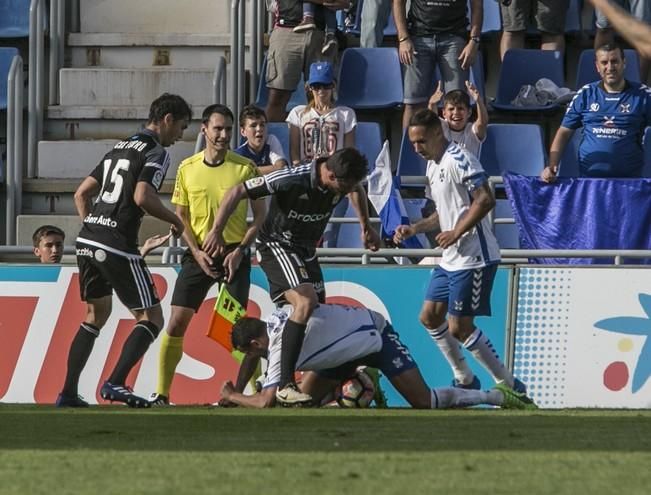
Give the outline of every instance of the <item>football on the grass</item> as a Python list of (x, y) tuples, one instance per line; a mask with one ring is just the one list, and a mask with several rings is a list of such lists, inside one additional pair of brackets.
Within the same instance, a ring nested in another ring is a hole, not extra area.
[(353, 376), (343, 382), (341, 386), (337, 402), (341, 407), (352, 408), (367, 408), (372, 401), (375, 393), (375, 387), (373, 381), (363, 369), (358, 369)]

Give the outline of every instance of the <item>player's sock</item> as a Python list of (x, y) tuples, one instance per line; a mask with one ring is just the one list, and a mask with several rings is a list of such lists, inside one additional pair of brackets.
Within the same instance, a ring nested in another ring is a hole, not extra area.
[(81, 372), (85, 366), (93, 348), (96, 339), (99, 334), (99, 329), (90, 323), (83, 322), (80, 326), (72, 342), (69, 352), (67, 363), (67, 371), (62, 394), (68, 397), (77, 397), (78, 393), (78, 384)]
[(431, 407), (434, 409), (441, 409), (467, 407), (483, 404), (500, 405), (503, 399), (501, 394), (476, 390), (470, 390), (454, 388), (437, 388), (431, 390)]
[(160, 330), (151, 321), (142, 320), (137, 323), (125, 343), (117, 363), (113, 371), (108, 380), (112, 385), (124, 385), (128, 374), (136, 363), (141, 359), (151, 344), (156, 338)]
[(472, 353), (475, 358), (492, 376), (496, 382), (503, 382), (512, 389), (514, 382), (514, 377), (501, 361), (490, 340), (478, 327), (474, 331), (462, 345)]
[(435, 329), (426, 329), (443, 354), (452, 368), (456, 380), (461, 384), (467, 385), (472, 382), (474, 375), (467, 363), (466, 359), (463, 355), (460, 343), (449, 331), (448, 323), (446, 322)]
[(305, 334), (306, 324), (298, 323), (292, 320), (287, 320), (283, 331), (281, 347), (281, 373), (279, 389), (283, 388), (289, 383), (294, 381), (294, 374), (296, 365), (302, 346)]
[(162, 395), (169, 398), (169, 393), (175, 372), (183, 354), (183, 336), (177, 337), (171, 336), (164, 332), (162, 336), (159, 358), (157, 394)]

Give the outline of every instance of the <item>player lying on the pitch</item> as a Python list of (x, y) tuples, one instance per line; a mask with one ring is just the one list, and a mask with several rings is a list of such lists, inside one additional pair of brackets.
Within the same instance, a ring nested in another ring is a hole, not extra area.
[[(398, 335), (381, 314), (367, 309), (341, 305), (320, 304), (314, 311), (308, 321), (305, 339), (297, 363), (297, 370), (317, 372), (305, 374), (301, 386), (302, 391), (310, 395), (316, 405), (344, 379), (352, 375), (357, 366), (364, 365), (379, 368), (396, 389), (413, 407), (422, 409), (463, 407), (487, 404), (516, 409), (536, 409), (535, 404), (526, 395), (518, 393), (503, 384), (498, 384), (489, 391), (468, 390), (455, 388), (442, 388), (430, 389), (426, 384), (408, 349), (400, 340)], [(243, 317), (233, 326), (232, 337), (233, 347), (246, 354), (267, 358), (268, 365), (261, 391), (251, 396), (236, 392), (231, 382), (223, 383), (222, 398), (240, 406), (264, 408), (274, 406), (276, 401), (275, 393), (280, 379), (281, 342), (284, 326), (292, 311), (291, 306), (286, 306), (273, 312), (266, 322), (256, 318)]]

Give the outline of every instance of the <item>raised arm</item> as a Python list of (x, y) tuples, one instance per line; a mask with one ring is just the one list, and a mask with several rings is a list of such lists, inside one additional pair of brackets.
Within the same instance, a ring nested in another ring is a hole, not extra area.
[(618, 33), (636, 49), (643, 58), (651, 59), (651, 26), (640, 20), (632, 16), (619, 6), (607, 0), (590, 0), (594, 7), (601, 11)]

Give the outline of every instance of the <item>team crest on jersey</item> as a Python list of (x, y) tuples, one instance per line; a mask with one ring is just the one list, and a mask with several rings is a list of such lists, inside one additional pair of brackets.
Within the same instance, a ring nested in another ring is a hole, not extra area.
[(445, 178), (445, 171), (442, 167), (439, 171), (439, 180), (440, 182), (444, 182)]
[(299, 271), (302, 278), (305, 279), (309, 278), (307, 270), (303, 267), (299, 267)]
[(99, 262), (103, 262), (105, 261), (107, 256), (105, 251), (101, 249), (99, 249), (95, 251), (94, 256), (95, 254), (95, 259)]
[(340, 201), (341, 195), (338, 195), (338, 194), (333, 197), (332, 204), (335, 205)]
[(606, 127), (614, 127), (615, 125), (615, 121), (614, 123), (615, 116), (610, 116), (604, 115), (604, 121), (603, 125)]
[(623, 103), (621, 104), (620, 105), (620, 113), (630, 113), (631, 111), (631, 104), (629, 103)]
[(589, 108), (591, 112), (596, 112), (598, 111), (600, 107), (598, 103), (592, 103), (591, 105), (590, 103), (590, 108)]
[(263, 177), (254, 177), (245, 182), (249, 188), (254, 188), (259, 187), (264, 184), (265, 180)]

